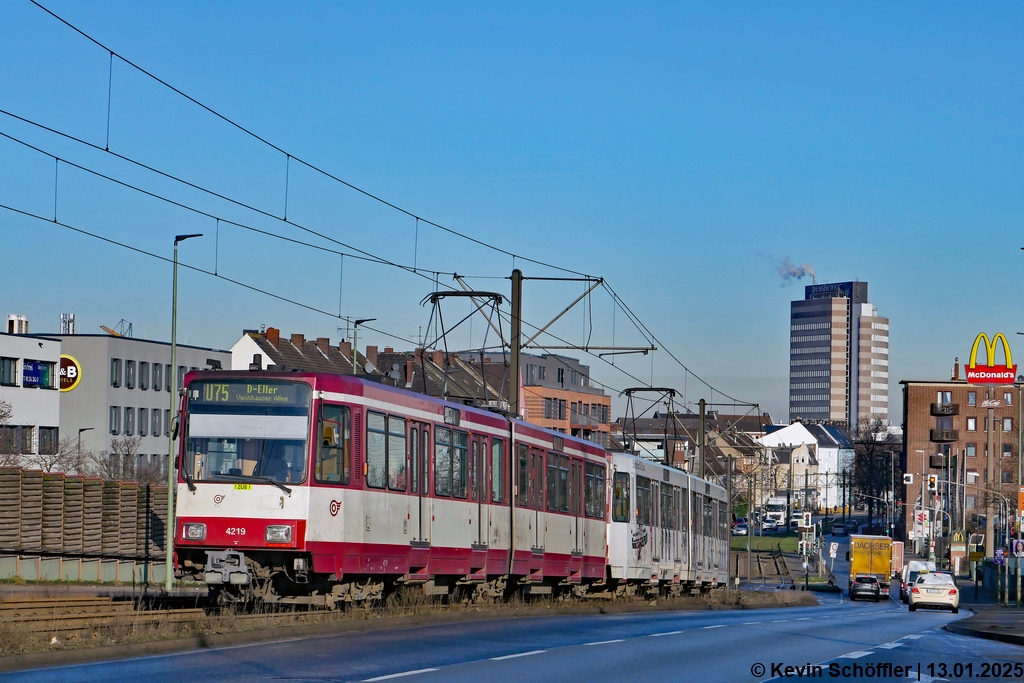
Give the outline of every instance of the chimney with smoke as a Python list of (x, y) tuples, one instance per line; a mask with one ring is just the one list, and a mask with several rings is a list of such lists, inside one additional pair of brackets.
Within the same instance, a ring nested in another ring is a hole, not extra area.
[(778, 268), (778, 272), (783, 281), (782, 286), (790, 285), (794, 279), (798, 280), (805, 276), (812, 276), (812, 283), (816, 285), (816, 274), (812, 264), (806, 263), (799, 266), (792, 263), (790, 259), (786, 257)]

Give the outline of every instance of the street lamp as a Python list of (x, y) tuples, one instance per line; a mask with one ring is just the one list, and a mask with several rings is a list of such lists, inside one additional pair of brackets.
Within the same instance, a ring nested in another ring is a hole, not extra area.
[[(167, 525), (165, 529), (166, 564), (165, 567), (166, 589), (169, 593), (173, 587), (173, 548), (175, 531), (174, 514), (174, 505), (176, 481), (174, 447), (176, 432), (167, 425), (169, 444), (168, 460)], [(202, 234), (175, 235), (173, 246), (172, 312), (171, 331), (171, 390), (169, 402), (171, 420), (175, 418), (178, 376), (176, 362), (176, 335), (178, 256), (178, 244), (188, 239), (202, 237)]]
[(354, 321), (353, 328), (353, 357), (352, 361), (353, 371), (353, 375), (358, 375), (358, 325), (377, 320), (373, 318), (371, 319), (358, 319)]
[(79, 471), (79, 474), (81, 474), (82, 465), (81, 436), (84, 431), (89, 431), (95, 429), (92, 427), (87, 427), (85, 428), (79, 428), (77, 436), (77, 455), (78, 463), (77, 467)]

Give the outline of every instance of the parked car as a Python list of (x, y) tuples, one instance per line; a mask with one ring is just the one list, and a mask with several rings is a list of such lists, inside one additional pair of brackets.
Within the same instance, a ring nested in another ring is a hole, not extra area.
[(837, 523), (832, 527), (831, 534), (833, 536), (848, 536), (849, 532), (843, 524)]
[(859, 528), (859, 523), (855, 520), (851, 518), (845, 521), (844, 525), (847, 530), (851, 532), (856, 532)]
[(952, 577), (945, 573), (929, 572), (920, 575), (910, 589), (909, 609), (912, 613), (920, 607), (939, 609), (950, 609), (955, 614), (959, 612), (959, 605), (960, 595)]
[(732, 531), (732, 535), (737, 536), (745, 536), (749, 535), (749, 529), (746, 523), (740, 523), (733, 526)]
[(778, 525), (777, 521), (771, 518), (766, 518), (762, 521), (761, 528), (762, 531), (778, 531)]
[(881, 589), (877, 578), (870, 576), (858, 576), (850, 586), (850, 600), (869, 599), (878, 602), (881, 596)]

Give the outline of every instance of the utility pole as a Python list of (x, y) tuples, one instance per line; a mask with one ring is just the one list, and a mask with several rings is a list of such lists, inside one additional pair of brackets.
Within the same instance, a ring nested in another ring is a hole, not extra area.
[(846, 502), (847, 498), (846, 485), (846, 470), (838, 473), (840, 480), (842, 513), (844, 522), (845, 522), (847, 517)]
[(697, 437), (698, 441), (698, 475), (701, 479), (705, 479), (706, 455), (705, 451), (706, 445), (706, 402), (703, 398), (699, 400), (699, 429)]
[[(728, 512), (727, 516), (731, 530), (733, 502), (732, 495), (733, 460), (733, 456), (730, 454), (727, 459), (727, 490)], [(726, 594), (728, 596), (730, 592), (732, 579), (732, 573), (731, 568), (732, 564), (731, 551), (731, 540), (729, 544), (730, 548), (727, 551), (727, 571)], [(748, 539), (749, 537), (749, 526), (748, 528)]]
[[(1022, 484), (1022, 470), (1021, 447), (1024, 442), (1024, 426), (1022, 426), (1022, 419), (1024, 419), (1024, 407), (1022, 407), (1022, 397), (1021, 384), (1017, 383), (1018, 395), (1018, 419), (1017, 423), (1018, 427), (1018, 446), (1017, 450), (1018, 468), (1018, 475), (1017, 479), (1018, 491), (1018, 506), (1019, 506), (1020, 496), (1019, 492), (1024, 484)], [(1021, 591), (1022, 585), (1021, 562), (1023, 558), (1015, 557), (1016, 577), (1016, 599), (1018, 610), (1021, 606)], [(1019, 507), (1016, 511), (1017, 519), (1017, 531), (1016, 538), (1018, 542), (1022, 540), (1021, 529), (1021, 511)]]
[(788, 531), (789, 526), (789, 522), (792, 515), (792, 502), (791, 498), (792, 494), (793, 478), (793, 450), (791, 445), (789, 452), (789, 463), (787, 480), (786, 507), (786, 517), (784, 521), (785, 527)]
[(523, 275), (521, 270), (513, 269), (511, 277), (511, 321), (510, 344), (510, 398), (509, 402), (511, 414), (516, 418), (521, 418), (521, 407), (519, 403), (521, 351), (522, 336), (521, 323), (522, 289)]
[[(173, 557), (173, 546), (176, 529), (174, 518), (174, 505), (176, 481), (176, 454), (174, 446), (177, 429), (172, 428), (167, 430), (169, 435), (168, 471), (167, 480), (168, 487), (167, 496), (167, 524), (164, 535), (166, 552), (165, 579), (166, 590), (170, 592), (173, 587), (174, 576)], [(201, 234), (176, 235), (173, 244), (174, 251), (173, 262), (171, 345), (171, 391), (169, 399), (171, 420), (176, 419), (176, 412), (179, 402), (178, 373), (176, 363), (177, 287), (178, 271), (178, 244), (184, 240), (204, 236)]]
[[(994, 449), (994, 409), (990, 407), (987, 411), (986, 430), (987, 441), (986, 452), (986, 488), (991, 490), (995, 480), (995, 473), (993, 453)], [(986, 513), (985, 538), (985, 549), (986, 557), (994, 557), (995, 538), (994, 537), (995, 521), (992, 506), (992, 495), (986, 495), (985, 507)], [(993, 390), (990, 386), (985, 393), (988, 399), (993, 399)]]
[(807, 512), (809, 509), (808, 493), (809, 483), (809, 469), (805, 468), (804, 485), (804, 499), (802, 511)]

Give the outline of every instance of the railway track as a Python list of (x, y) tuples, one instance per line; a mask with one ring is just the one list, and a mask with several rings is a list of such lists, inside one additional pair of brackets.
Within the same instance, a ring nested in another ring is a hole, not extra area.
[[(206, 619), (228, 619), (234, 623), (248, 623), (255, 627), (273, 627), (305, 622), (323, 615), (320, 611), (296, 611), (242, 614), (214, 614), (201, 607), (186, 607), (161, 604), (159, 600), (147, 601), (116, 600), (109, 596), (94, 597), (29, 598), (9, 599), (0, 602), (0, 625), (14, 628), (21, 634), (62, 638), (88, 635), (101, 629), (150, 627), (160, 625), (195, 624)], [(180, 602), (196, 603), (193, 599)]]
[(170, 624), (194, 621), (207, 616), (203, 608), (189, 608), (150, 610), (138, 610), (135, 602), (114, 600), (110, 597), (63, 597), (59, 598), (38, 598), (7, 600), (0, 602), (0, 622), (7, 626), (14, 626), (20, 633), (64, 635), (88, 633), (99, 627), (111, 627), (118, 626), (131, 627), (156, 624)]

